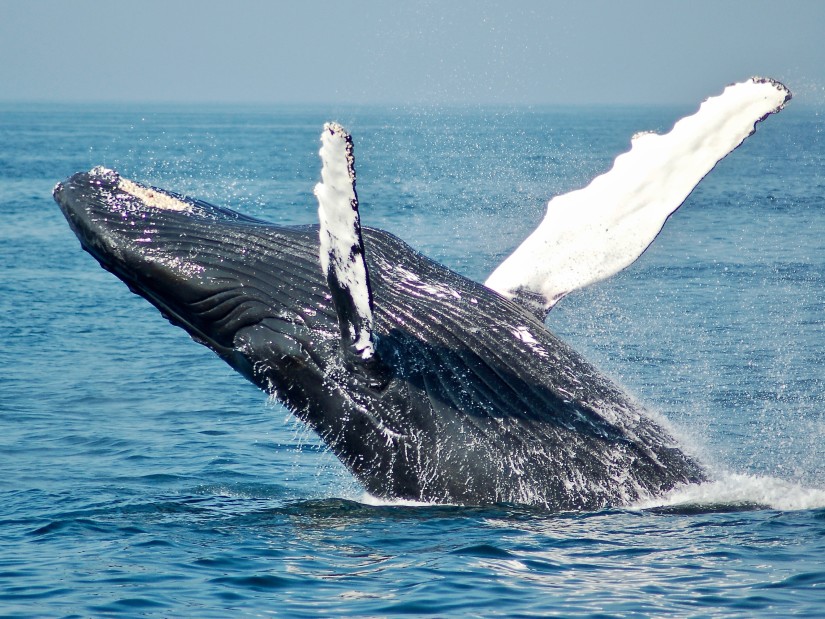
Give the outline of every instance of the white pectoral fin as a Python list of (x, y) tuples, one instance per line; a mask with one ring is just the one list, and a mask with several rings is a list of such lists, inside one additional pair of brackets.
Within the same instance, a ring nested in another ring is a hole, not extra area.
[(695, 114), (679, 120), (665, 136), (646, 132), (633, 137), (631, 150), (617, 157), (611, 170), (595, 179), (587, 187), (551, 199), (542, 223), (488, 278), (484, 285), (522, 304), (543, 317), (556, 302), (570, 292), (609, 277), (633, 263), (655, 239), (669, 217), (685, 200), (699, 181), (723, 158), (755, 131), (755, 125), (770, 114), (780, 111), (792, 95), (784, 85), (770, 79), (752, 78), (744, 82), (728, 86), (721, 95), (707, 99)]
[(350, 135), (337, 123), (326, 123), (321, 136), (322, 182), (316, 185), (315, 192), (319, 204), (320, 236), (320, 258), (322, 269), (326, 277), (339, 322), (342, 344), (350, 359), (362, 362), (372, 359), (375, 353), (373, 327), (372, 297), (364, 254), (357, 197), (355, 189), (355, 173), (352, 141)]

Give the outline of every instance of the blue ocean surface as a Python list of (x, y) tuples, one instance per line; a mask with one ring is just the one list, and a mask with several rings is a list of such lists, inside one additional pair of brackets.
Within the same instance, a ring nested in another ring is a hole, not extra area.
[(82, 251), (50, 195), (54, 183), (101, 163), (127, 176), (281, 223), (314, 223), (317, 209), (311, 190), (319, 177), (318, 138), (323, 121), (337, 119), (354, 133), (362, 223), (392, 231), (426, 254), (479, 281), (540, 222), (550, 196), (583, 186), (629, 147), (630, 136), (641, 130), (665, 131), (692, 107), (476, 108), (315, 108), (3, 105), (0, 113), (0, 617), (389, 617), (822, 617), (825, 613), (825, 149), (822, 110), (792, 103), (707, 176), (640, 260), (618, 276), (562, 300), (546, 324), (674, 427), (682, 442), (701, 455), (716, 479), (648, 503), (590, 513), (551, 513), (530, 507), (387, 504), (369, 497), (308, 429), (135, 295)]

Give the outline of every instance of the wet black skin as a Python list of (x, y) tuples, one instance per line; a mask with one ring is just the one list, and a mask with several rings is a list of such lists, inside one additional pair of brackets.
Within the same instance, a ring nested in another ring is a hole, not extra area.
[(85, 251), (199, 342), (207, 346), (249, 380), (277, 398), (314, 429), (370, 493), (380, 497), (467, 504), (528, 503), (556, 510), (589, 510), (622, 504), (706, 478), (703, 467), (680, 449), (670, 433), (522, 307), (426, 258), (386, 231), (363, 228), (363, 239), (373, 295), (379, 364), (372, 366), (352, 364), (341, 350), (338, 320), (320, 264), (317, 226), (285, 227), (249, 218), (229, 210), (179, 196), (188, 210), (158, 208), (118, 188), (116, 173), (78, 173), (55, 188), (54, 196)]

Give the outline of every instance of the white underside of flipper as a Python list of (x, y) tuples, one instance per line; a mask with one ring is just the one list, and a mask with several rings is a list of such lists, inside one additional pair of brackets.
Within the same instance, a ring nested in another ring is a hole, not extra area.
[(756, 123), (782, 108), (792, 95), (783, 85), (770, 79), (752, 78), (744, 82), (728, 86), (721, 95), (707, 99), (695, 114), (679, 120), (668, 134), (643, 133), (633, 137), (631, 150), (617, 157), (611, 170), (593, 180), (587, 187), (553, 198), (540, 225), (488, 278), (485, 285), (505, 296), (523, 303), (542, 316), (559, 300), (570, 292), (609, 277), (633, 263), (655, 239), (669, 217), (685, 200), (699, 181), (723, 158), (754, 132)]
[(320, 258), (322, 270), (326, 275), (333, 301), (339, 318), (342, 340), (357, 358), (366, 361), (374, 356), (372, 299), (364, 253), (359, 216), (352, 141), (350, 136), (338, 123), (326, 123), (321, 136), (322, 182), (317, 184), (314, 191), (319, 203), (320, 239)]

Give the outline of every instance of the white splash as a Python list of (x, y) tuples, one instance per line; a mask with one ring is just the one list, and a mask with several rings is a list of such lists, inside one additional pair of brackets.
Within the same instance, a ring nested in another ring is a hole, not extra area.
[(385, 499), (374, 496), (367, 492), (364, 492), (357, 501), (368, 506), (389, 506), (393, 507), (397, 506), (408, 507), (416, 507), (442, 505), (442, 504), (431, 502), (423, 502), (407, 499)]
[(593, 180), (587, 187), (552, 199), (548, 204), (546, 216), (538, 227), (484, 282), (490, 288), (509, 298), (521, 295), (540, 297), (544, 310), (549, 310), (557, 301), (570, 292), (611, 276), (633, 263), (655, 239), (669, 217), (684, 201), (699, 181), (724, 157), (754, 132), (756, 123), (781, 109), (792, 95), (783, 85), (769, 79), (753, 78), (747, 81), (727, 87), (721, 95), (707, 99), (696, 113), (677, 122), (668, 134), (638, 133), (633, 137), (631, 150), (619, 156), (611, 170)]
[(648, 509), (658, 507), (748, 505), (757, 505), (785, 511), (817, 509), (825, 507), (825, 489), (805, 487), (797, 483), (767, 476), (759, 476), (731, 473), (720, 475), (718, 480), (701, 484), (688, 485), (676, 489), (660, 497), (645, 500), (632, 505), (636, 509)]

